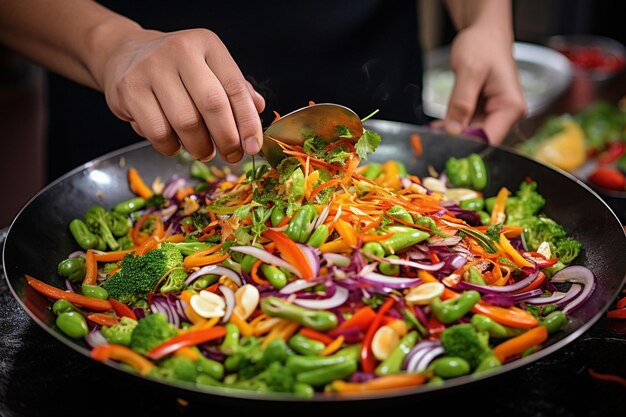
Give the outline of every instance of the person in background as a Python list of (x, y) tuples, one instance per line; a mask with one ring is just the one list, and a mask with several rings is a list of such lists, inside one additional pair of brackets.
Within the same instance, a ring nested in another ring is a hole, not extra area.
[[(83, 162), (137, 139), (119, 128), (120, 124), (101, 114), (105, 106), (100, 93), (104, 94), (109, 111), (165, 155), (175, 155), (182, 147), (198, 160), (209, 161), (219, 152), (225, 162), (236, 163), (246, 154), (256, 154), (261, 148), (263, 127), (274, 119), (273, 110), (283, 114), (306, 105), (308, 101), (333, 102), (350, 107), (362, 117), (379, 108), (381, 118), (423, 124), (421, 108), (422, 60), (417, 34), (416, 0), (387, 0), (292, 2), (224, 2), (188, 1), (184, 2), (108, 0), (100, 3), (89, 0), (5, 0), (0, 3), (0, 42), (69, 81), (52, 75), (49, 86), (49, 115), (48, 172), (51, 179)], [(446, 0), (446, 6), (458, 32), (451, 48), (451, 65), (457, 77), (445, 119), (439, 122), (449, 133), (457, 134), (470, 124), (482, 127), (493, 144), (501, 143), (514, 123), (525, 115), (525, 105), (512, 53), (513, 36), (510, 0)]]

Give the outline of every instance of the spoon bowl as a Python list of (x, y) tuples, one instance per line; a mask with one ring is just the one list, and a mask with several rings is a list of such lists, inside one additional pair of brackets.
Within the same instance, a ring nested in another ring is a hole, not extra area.
[(263, 144), (260, 152), (272, 167), (276, 168), (285, 156), (277, 141), (290, 145), (302, 146), (307, 138), (315, 136), (320, 138), (326, 142), (331, 143), (339, 139), (340, 133), (336, 126), (345, 126), (350, 133), (351, 138), (345, 138), (355, 143), (363, 134), (363, 128), (361, 120), (357, 114), (347, 107), (331, 103), (320, 103), (301, 108), (283, 116), (273, 123), (264, 131)]

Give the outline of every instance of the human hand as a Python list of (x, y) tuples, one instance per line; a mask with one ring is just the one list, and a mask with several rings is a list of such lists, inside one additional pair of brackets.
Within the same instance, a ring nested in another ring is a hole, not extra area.
[(515, 63), (512, 54), (512, 43), (510, 38), (497, 31), (492, 31), (477, 24), (460, 31), (453, 42), (450, 55), (451, 67), (455, 74), (455, 84), (449, 102), (446, 116), (442, 124), (448, 133), (459, 134), (469, 125), (480, 127), (485, 131), (492, 144), (502, 143), (512, 126), (526, 114), (526, 106)]
[(136, 133), (150, 141), (156, 150), (166, 155), (175, 155), (183, 147), (196, 159), (208, 161), (216, 155), (216, 147), (226, 162), (235, 163), (241, 159), (244, 151), (249, 154), (257, 154), (262, 144), (262, 128), (259, 114), (265, 106), (263, 97), (246, 81), (237, 65), (217, 35), (207, 30), (197, 29), (166, 33), (138, 28), (119, 42), (107, 50), (95, 78), (104, 92), (108, 106), (117, 117), (130, 123)]

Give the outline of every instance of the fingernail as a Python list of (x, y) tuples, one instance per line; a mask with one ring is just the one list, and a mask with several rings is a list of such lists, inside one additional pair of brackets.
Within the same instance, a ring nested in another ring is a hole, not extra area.
[(457, 135), (462, 133), (463, 129), (462, 125), (458, 122), (453, 120), (446, 120), (444, 126), (446, 132), (450, 134)]
[(206, 157), (202, 159), (199, 160), (202, 162), (208, 162), (212, 160), (215, 156), (216, 155), (216, 151), (214, 148), (211, 153)]
[(252, 155), (257, 154), (260, 150), (260, 146), (258, 140), (254, 137), (248, 137), (244, 139), (244, 149), (247, 154)]
[(242, 157), (242, 156), (241, 152), (237, 151), (235, 151), (228, 154), (227, 154), (225, 158), (227, 162), (234, 163), (239, 161)]

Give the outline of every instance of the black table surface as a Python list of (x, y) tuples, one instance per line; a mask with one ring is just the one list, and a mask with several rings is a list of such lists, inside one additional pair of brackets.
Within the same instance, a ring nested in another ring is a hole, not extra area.
[(221, 412), (238, 415), (250, 412), (275, 415), (320, 415), (321, 411), (336, 414), (355, 411), (367, 415), (375, 415), (390, 410), (415, 413), (438, 410), (463, 415), (472, 409), (489, 415), (504, 416), (626, 416), (626, 386), (590, 377), (590, 371), (626, 377), (626, 321), (602, 318), (586, 333), (562, 349), (526, 367), (455, 389), (446, 389), (425, 395), (381, 401), (363, 401), (348, 405), (334, 404), (322, 409), (289, 403), (279, 404), (240, 400), (217, 401), (212, 397), (189, 394), (158, 384), (146, 382), (96, 362), (74, 351), (54, 338), (41, 328), (24, 312), (11, 293), (5, 279), (0, 279), (0, 417), (59, 416), (209, 416)]

